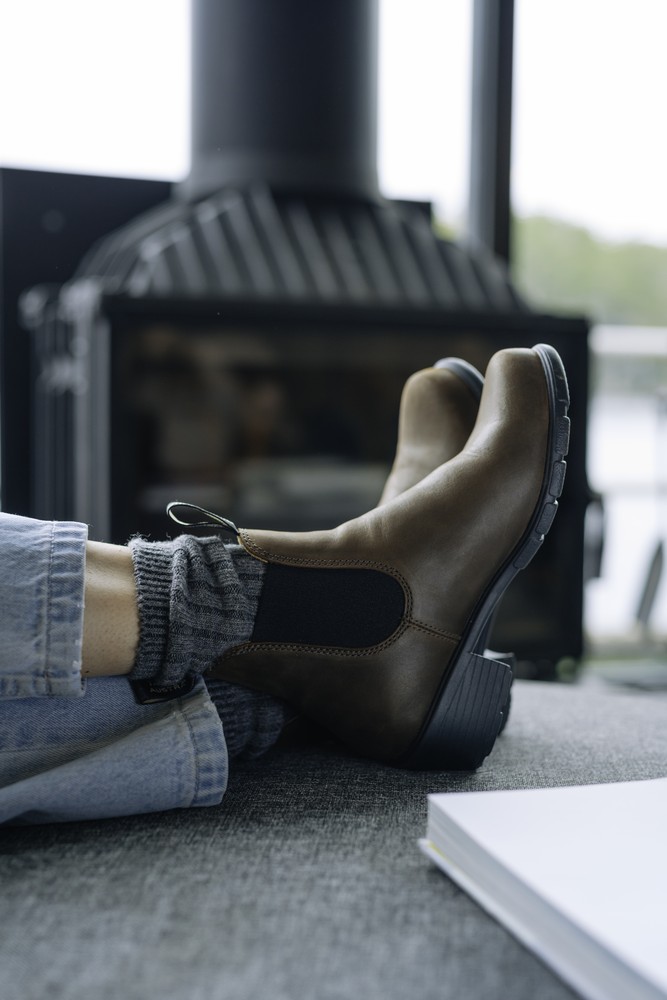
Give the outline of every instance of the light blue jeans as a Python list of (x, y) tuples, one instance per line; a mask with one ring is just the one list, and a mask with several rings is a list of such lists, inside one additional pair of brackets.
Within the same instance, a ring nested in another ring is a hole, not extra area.
[(221, 721), (201, 679), (186, 696), (156, 704), (137, 704), (130, 683), (122, 677), (82, 679), (80, 668), (82, 633), (86, 525), (72, 522), (46, 522), (0, 513), (0, 823), (35, 823), (100, 818), (220, 803), (227, 785), (228, 757)]

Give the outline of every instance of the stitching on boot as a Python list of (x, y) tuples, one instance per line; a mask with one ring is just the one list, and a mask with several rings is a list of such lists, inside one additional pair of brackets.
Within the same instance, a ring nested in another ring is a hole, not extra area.
[(436, 627), (428, 625), (427, 623), (421, 622), (415, 619), (409, 619), (407, 622), (408, 625), (426, 633), (458, 643), (461, 639), (461, 636), (448, 630), (440, 629)]
[(460, 641), (460, 637), (434, 629), (412, 620), (405, 620), (394, 633), (380, 644), (370, 647), (359, 649), (351, 649), (343, 647), (312, 646), (289, 643), (256, 643), (250, 642), (231, 648), (219, 657), (216, 663), (222, 663), (227, 659), (255, 652), (286, 652), (315, 654), (334, 655), (344, 658), (361, 658), (377, 654), (395, 643), (409, 628), (413, 628), (455, 645)]
[(259, 652), (270, 651), (315, 653), (353, 658), (360, 658), (372, 655), (382, 651), (390, 646), (405, 632), (409, 625), (408, 621), (403, 621), (395, 631), (381, 643), (374, 646), (352, 649), (348, 647), (339, 647), (308, 645), (295, 643), (257, 642), (258, 643), (249, 642), (226, 651), (217, 662), (221, 662), (230, 657), (252, 652)]

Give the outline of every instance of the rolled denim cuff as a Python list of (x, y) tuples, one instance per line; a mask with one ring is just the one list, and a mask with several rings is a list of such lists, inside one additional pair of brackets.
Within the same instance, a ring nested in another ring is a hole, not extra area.
[(228, 782), (228, 758), (222, 725), (201, 678), (187, 697), (150, 705), (138, 705), (126, 677), (91, 677), (83, 699), (26, 699), (18, 703), (0, 701), (0, 730), (4, 752), (0, 754), (0, 824), (33, 824), (97, 819), (183, 808), (217, 805), (222, 799)]
[(81, 664), (87, 525), (76, 522), (48, 522), (2, 513), (0, 517), (0, 698), (22, 698), (40, 696), (81, 696), (84, 686), (81, 675)]

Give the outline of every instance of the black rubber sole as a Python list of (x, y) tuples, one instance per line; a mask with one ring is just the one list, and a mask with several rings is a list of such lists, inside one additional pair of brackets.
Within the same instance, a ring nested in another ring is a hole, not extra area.
[(569, 394), (565, 372), (559, 355), (550, 345), (537, 345), (534, 349), (542, 362), (548, 389), (550, 412), (548, 453), (540, 496), (531, 520), (522, 538), (485, 593), (461, 641), (459, 650), (435, 700), (430, 714), (413, 746), (397, 763), (402, 767), (424, 770), (473, 770), (479, 767), (491, 750), (506, 721), (509, 709), (512, 678), (511, 664), (484, 654), (489, 624), (498, 602), (517, 573), (528, 565), (540, 547), (555, 518), (564, 483), (571, 422), (568, 417)]

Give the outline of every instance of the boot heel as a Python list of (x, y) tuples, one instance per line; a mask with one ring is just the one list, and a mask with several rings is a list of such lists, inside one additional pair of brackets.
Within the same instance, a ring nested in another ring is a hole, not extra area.
[(428, 770), (473, 770), (479, 767), (491, 750), (504, 723), (504, 717), (508, 709), (512, 674), (510, 666), (506, 663), (470, 652), (460, 658), (417, 744), (400, 764), (408, 768)]
[(517, 670), (517, 660), (516, 655), (512, 652), (500, 652), (486, 648), (485, 653), (486, 657), (505, 663), (509, 667), (511, 672), (510, 687), (505, 704), (503, 705), (502, 712), (503, 717), (498, 735), (501, 735), (506, 728), (511, 708), (511, 686)]

